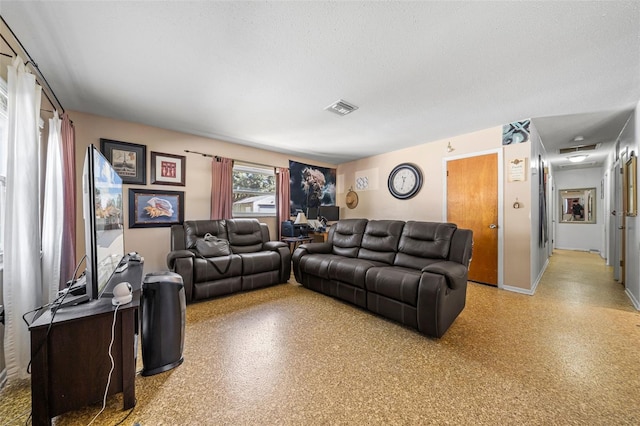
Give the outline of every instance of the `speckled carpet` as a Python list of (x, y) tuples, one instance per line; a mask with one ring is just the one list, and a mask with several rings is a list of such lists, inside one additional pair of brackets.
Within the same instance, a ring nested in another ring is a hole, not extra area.
[[(188, 305), (183, 365), (155, 376), (136, 378), (137, 406), (131, 411), (122, 411), (122, 394), (108, 398), (106, 409), (93, 424), (164, 425), (204, 424), (208, 425), (441, 424), (461, 425), (640, 424), (640, 356), (640, 316), (598, 254), (556, 250), (534, 297), (470, 283), (466, 308), (441, 340), (431, 339), (392, 322), (299, 286), (293, 279), (287, 284)], [(24, 425), (30, 411), (30, 383), (11, 382), (0, 394), (0, 425)], [(86, 425), (100, 409), (100, 404), (55, 417), (54, 425)]]

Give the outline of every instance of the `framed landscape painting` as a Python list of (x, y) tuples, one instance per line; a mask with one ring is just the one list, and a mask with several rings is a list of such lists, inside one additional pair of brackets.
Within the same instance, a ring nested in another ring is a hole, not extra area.
[(138, 189), (129, 189), (129, 228), (152, 227), (169, 227), (176, 224), (182, 224), (184, 220), (184, 191), (169, 191)]
[(100, 138), (100, 150), (110, 163), (122, 179), (124, 184), (131, 184), (146, 185), (146, 146), (142, 145)]

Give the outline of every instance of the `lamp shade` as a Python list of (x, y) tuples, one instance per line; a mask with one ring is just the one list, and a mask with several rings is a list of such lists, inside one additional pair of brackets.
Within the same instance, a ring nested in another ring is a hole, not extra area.
[(306, 215), (302, 212), (299, 212), (295, 220), (294, 224), (299, 224), (297, 225), (303, 224), (307, 224), (308, 222)]

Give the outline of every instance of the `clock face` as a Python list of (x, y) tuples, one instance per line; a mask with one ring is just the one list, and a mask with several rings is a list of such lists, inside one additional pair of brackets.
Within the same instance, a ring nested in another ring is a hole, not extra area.
[(420, 170), (414, 165), (408, 163), (404, 163), (395, 167), (389, 175), (388, 184), (388, 189), (393, 196), (399, 199), (408, 199), (417, 194), (421, 187), (422, 183), (422, 176)]

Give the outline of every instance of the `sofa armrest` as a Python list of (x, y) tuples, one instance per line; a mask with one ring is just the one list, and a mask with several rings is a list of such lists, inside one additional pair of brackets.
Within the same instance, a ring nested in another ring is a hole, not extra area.
[(167, 265), (173, 272), (175, 265), (176, 259), (181, 258), (193, 258), (195, 257), (195, 253), (189, 250), (175, 250), (177, 251), (172, 251), (168, 253), (167, 258)]
[(329, 254), (332, 252), (333, 244), (326, 242), (316, 242), (312, 243), (308, 243), (300, 245), (298, 249), (302, 248), (306, 250), (307, 253), (312, 253)]
[(286, 243), (279, 241), (268, 241), (263, 244), (263, 251), (272, 251), (277, 252), (280, 256), (279, 282), (283, 283), (288, 281), (290, 277), (291, 273), (291, 253), (289, 247)]
[(308, 254), (312, 254), (316, 253), (321, 254), (331, 254), (333, 245), (327, 242), (319, 242), (317, 243), (308, 243), (299, 245), (293, 253), (291, 259), (292, 259), (294, 274), (297, 281), (302, 285), (302, 275), (299, 269), (300, 260), (304, 256)]
[(195, 254), (188, 250), (171, 251), (167, 257), (167, 262), (172, 271), (179, 274), (182, 278), (185, 291), (185, 298), (187, 303), (191, 302), (193, 295), (193, 275), (195, 259)]
[(420, 270), (423, 272), (429, 272), (445, 276), (448, 287), (452, 289), (462, 288), (466, 284), (468, 275), (468, 268), (459, 263), (451, 261), (443, 261), (428, 265)]
[(279, 241), (268, 241), (264, 243), (263, 244), (263, 250), (272, 251), (278, 251), (278, 249), (283, 247), (288, 249), (288, 245), (286, 243)]

